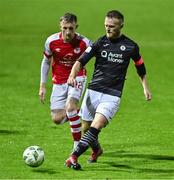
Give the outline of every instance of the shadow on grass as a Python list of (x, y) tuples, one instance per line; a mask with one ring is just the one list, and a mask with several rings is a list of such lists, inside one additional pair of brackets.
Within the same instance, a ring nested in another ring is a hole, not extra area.
[(58, 172), (53, 169), (45, 168), (42, 168), (38, 169), (33, 169), (32, 171), (37, 173), (48, 174), (50, 175), (58, 173)]
[(26, 132), (25, 131), (11, 130), (0, 129), (0, 135), (10, 135), (15, 134), (16, 135), (21, 134), (25, 134)]
[(104, 155), (104, 156), (109, 157), (124, 158), (138, 158), (143, 159), (158, 160), (165, 160), (167, 161), (174, 160), (174, 156), (162, 155), (146, 154), (142, 154), (134, 153), (123, 151), (118, 151), (114, 152), (108, 152), (107, 154), (107, 151)]
[(166, 168), (160, 169), (153, 167), (155, 168), (149, 168), (143, 167), (145, 168), (134, 167), (129, 165), (116, 163), (117, 162), (101, 162), (101, 164), (106, 164), (110, 166), (107, 168), (99, 168), (94, 170), (101, 171), (118, 171), (129, 172), (144, 173), (153, 173), (158, 174), (160, 173), (173, 175), (174, 173), (174, 169), (168, 169)]
[[(101, 171), (122, 171), (127, 172), (146, 173), (153, 173), (157, 174), (161, 173), (170, 175), (172, 174), (173, 176), (174, 172), (174, 168), (170, 169), (165, 166), (163, 167), (165, 168), (156, 168), (155, 166), (151, 168), (147, 168), (148, 164), (159, 163), (157, 162), (161, 163), (161, 161), (170, 161), (170, 162), (174, 160), (174, 156), (162, 155), (144, 154), (140, 154), (123, 151), (118, 151), (114, 152), (107, 152), (103, 154), (103, 156), (112, 158), (112, 160), (106, 161), (99, 161), (98, 164), (103, 164), (108, 166), (108, 168), (98, 167), (94, 170)], [(118, 161), (117, 163), (115, 158), (119, 158), (123, 158), (122, 163), (120, 163), (120, 159), (119, 160), (119, 164)], [(144, 167), (137, 167), (138, 165), (136, 164), (143, 164), (144, 162)], [(132, 163), (136, 165), (135, 166), (131, 165), (131, 161), (132, 159)], [(125, 160), (125, 164), (124, 162)]]

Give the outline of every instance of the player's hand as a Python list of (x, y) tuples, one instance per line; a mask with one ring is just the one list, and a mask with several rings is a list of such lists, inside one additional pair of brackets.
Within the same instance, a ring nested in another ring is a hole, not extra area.
[(149, 89), (147, 88), (144, 89), (144, 94), (147, 101), (150, 101), (152, 99), (152, 95)]
[(39, 90), (39, 95), (41, 103), (43, 103), (44, 105), (45, 101), (46, 88), (41, 86)]
[(68, 85), (73, 86), (71, 87), (76, 87), (77, 86), (77, 82), (76, 79), (70, 76), (69, 77), (67, 81)]

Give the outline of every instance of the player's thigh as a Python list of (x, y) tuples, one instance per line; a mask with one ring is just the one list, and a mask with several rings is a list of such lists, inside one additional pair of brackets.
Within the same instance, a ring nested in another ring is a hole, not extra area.
[(71, 97), (67, 99), (66, 104), (66, 111), (71, 112), (71, 111), (79, 109), (78, 108), (78, 106), (79, 100), (73, 97)]
[(50, 109), (52, 110), (65, 109), (65, 106), (67, 98), (67, 94), (68, 88), (67, 84), (64, 84), (60, 85), (54, 84), (53, 86), (51, 95), (50, 100)]

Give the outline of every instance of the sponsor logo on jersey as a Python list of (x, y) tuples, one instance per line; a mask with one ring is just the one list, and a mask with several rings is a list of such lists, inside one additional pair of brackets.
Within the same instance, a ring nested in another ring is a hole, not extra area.
[(105, 47), (109, 46), (109, 44), (107, 43), (102, 46)]
[(123, 54), (114, 53), (105, 51), (104, 49), (101, 53), (101, 55), (103, 58), (107, 58), (107, 61), (113, 62), (122, 63), (124, 62), (123, 58)]
[(74, 53), (79, 54), (81, 51), (81, 49), (79, 48), (75, 48), (74, 51)]
[(62, 50), (60, 48), (56, 48), (55, 50), (56, 52), (60, 52)]
[(120, 50), (125, 51), (126, 49), (126, 48), (123, 44), (121, 47), (120, 45)]
[(59, 63), (64, 64), (66, 66), (72, 66), (74, 64), (75, 60), (73, 57), (73, 54), (71, 53), (69, 53), (65, 55), (62, 59), (63, 60), (59, 60)]

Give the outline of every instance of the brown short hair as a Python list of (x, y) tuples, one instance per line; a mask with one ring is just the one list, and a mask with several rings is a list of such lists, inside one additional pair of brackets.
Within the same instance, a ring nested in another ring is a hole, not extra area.
[(75, 22), (76, 24), (77, 20), (77, 16), (71, 13), (65, 13), (60, 19), (60, 23), (63, 19), (64, 20), (67, 22)]
[(111, 18), (116, 18), (122, 21), (123, 24), (124, 20), (124, 17), (122, 13), (117, 10), (110, 10), (112, 11), (108, 11), (106, 15), (106, 17)]

